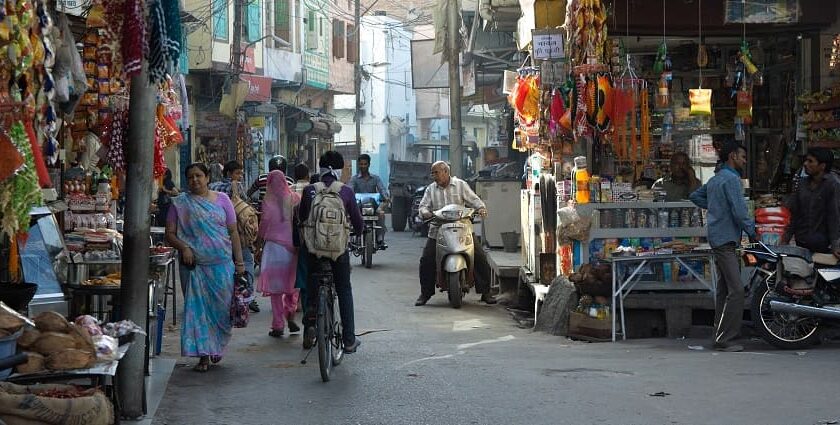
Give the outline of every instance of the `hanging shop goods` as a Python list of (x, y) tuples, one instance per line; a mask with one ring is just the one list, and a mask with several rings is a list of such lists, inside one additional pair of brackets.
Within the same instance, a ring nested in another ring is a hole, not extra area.
[[(29, 227), (28, 213), (31, 206), (42, 204), (41, 187), (52, 186), (43, 157), (42, 144), (52, 147), (55, 123), (55, 113), (50, 101), (55, 94), (56, 85), (50, 72), (54, 60), (53, 43), (49, 38), (52, 22), (42, 1), (0, 2), (0, 50), (6, 53), (0, 63), (0, 112), (3, 118), (0, 122), (0, 145), (4, 155), (2, 175), (0, 175), (0, 234), (14, 239), (15, 235), (24, 233)], [(10, 263), (16, 266), (17, 258), (13, 254)]]
[(807, 138), (809, 146), (833, 148), (840, 148), (840, 85), (836, 85), (821, 91), (803, 94), (796, 99), (805, 107), (800, 121), (807, 127)]
[(569, 46), (566, 50), (571, 53), (571, 62), (575, 65), (587, 63), (605, 63), (605, 45), (607, 38), (607, 10), (600, 0), (573, 0), (568, 3), (567, 12), (566, 28), (568, 33)]
[[(160, 178), (166, 169), (163, 150), (183, 142), (177, 122), (181, 117), (181, 107), (180, 94), (175, 90), (168, 74), (174, 70), (180, 53), (180, 20), (177, 0), (152, 1), (148, 4), (150, 12), (147, 20), (143, 12), (144, 1), (128, 0), (121, 2), (98, 0), (93, 5), (86, 21), (88, 29), (84, 36), (83, 67), (89, 89), (84, 95), (73, 126), (73, 147), (79, 154), (86, 149), (85, 144), (80, 142), (91, 132), (101, 134), (107, 163), (120, 175), (125, 171), (125, 146), (128, 128), (129, 86), (126, 82), (132, 77), (138, 75), (144, 54), (148, 62), (150, 83), (159, 87), (159, 103), (156, 109), (155, 151), (153, 168), (155, 177)], [(80, 112), (84, 118), (79, 118)]]

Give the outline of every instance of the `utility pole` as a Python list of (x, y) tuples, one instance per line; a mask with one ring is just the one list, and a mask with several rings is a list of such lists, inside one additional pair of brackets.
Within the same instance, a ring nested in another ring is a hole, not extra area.
[[(233, 28), (230, 63), (231, 73), (230, 81), (231, 95), (237, 92), (235, 88), (239, 81), (239, 77), (243, 67), (242, 59), (243, 53), (241, 47), (243, 4), (246, 0), (233, 0)], [(232, 139), (228, 147), (228, 152), (229, 160), (236, 159), (238, 143), (239, 118), (238, 107), (234, 107), (234, 119)]]
[(357, 154), (361, 154), (361, 92), (361, 63), (360, 40), (361, 33), (360, 28), (360, 0), (355, 0), (354, 25), (354, 44), (356, 53), (355, 57), (354, 72), (354, 80), (355, 102), (354, 114), (355, 128), (355, 141)]
[(463, 156), (461, 110), (460, 57), (460, 4), (458, 0), (448, 0), (447, 17), (447, 25), (449, 57), (449, 85), (450, 107), (450, 129), (449, 133), (450, 143), (450, 162), (452, 175), (462, 177), (463, 163)]
[[(143, 326), (148, 323), (149, 286), (148, 282), (150, 226), (149, 203), (152, 198), (153, 152), (154, 148), (156, 88), (150, 84), (146, 61), (144, 59), (141, 73), (131, 78), (129, 115), (128, 142), (125, 147), (126, 163), (126, 181), (124, 223), (124, 237), (121, 269), (123, 278), (120, 290), (122, 317)], [(143, 416), (143, 394), (145, 390), (145, 366), (146, 338), (136, 338), (134, 343), (118, 366), (121, 378), (118, 383), (123, 415), (130, 418)]]

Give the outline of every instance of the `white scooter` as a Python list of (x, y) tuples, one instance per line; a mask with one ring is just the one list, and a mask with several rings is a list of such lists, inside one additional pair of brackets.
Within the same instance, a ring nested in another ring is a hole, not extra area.
[(472, 220), (475, 210), (453, 204), (449, 204), (442, 208), (433, 212), (433, 217), (428, 220), (438, 226), (436, 249), (437, 286), (442, 291), (447, 291), (450, 304), (454, 308), (460, 308), (465, 294), (474, 286), (474, 258), (473, 227)]

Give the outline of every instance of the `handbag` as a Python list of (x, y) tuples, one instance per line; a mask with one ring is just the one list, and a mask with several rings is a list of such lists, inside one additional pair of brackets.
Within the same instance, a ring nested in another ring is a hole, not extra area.
[(251, 205), (241, 198), (238, 190), (239, 186), (239, 182), (233, 182), (231, 189), (232, 197), (232, 202), (237, 219), (237, 223), (240, 236), (243, 245), (249, 247), (253, 250), (257, 237), (259, 226), (259, 218), (257, 212)]
[(240, 275), (234, 275), (234, 288), (230, 305), (230, 313), (231, 323), (234, 328), (243, 328), (247, 327), (249, 320), (249, 304), (253, 301), (254, 297), (250, 287), (250, 283), (245, 273)]

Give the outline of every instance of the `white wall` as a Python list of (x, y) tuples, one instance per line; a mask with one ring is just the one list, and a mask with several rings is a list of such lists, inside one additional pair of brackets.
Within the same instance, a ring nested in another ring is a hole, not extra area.
[[(369, 16), (362, 19), (360, 46), (360, 62), (364, 70), (370, 76), (361, 80), (361, 124), (362, 152), (370, 154), (372, 158), (372, 170), (387, 180), (387, 157), (392, 155), (399, 159), (404, 159), (406, 133), (417, 133), (416, 103), (414, 91), (411, 87), (411, 66), (410, 43), (413, 34), (406, 30), (398, 20), (384, 16)], [(342, 125), (342, 131), (336, 137), (336, 142), (352, 142), (355, 138), (355, 124), (352, 119), (355, 102), (355, 95), (336, 95), (334, 99), (337, 119)], [(395, 131), (395, 127), (403, 128), (402, 132)]]

